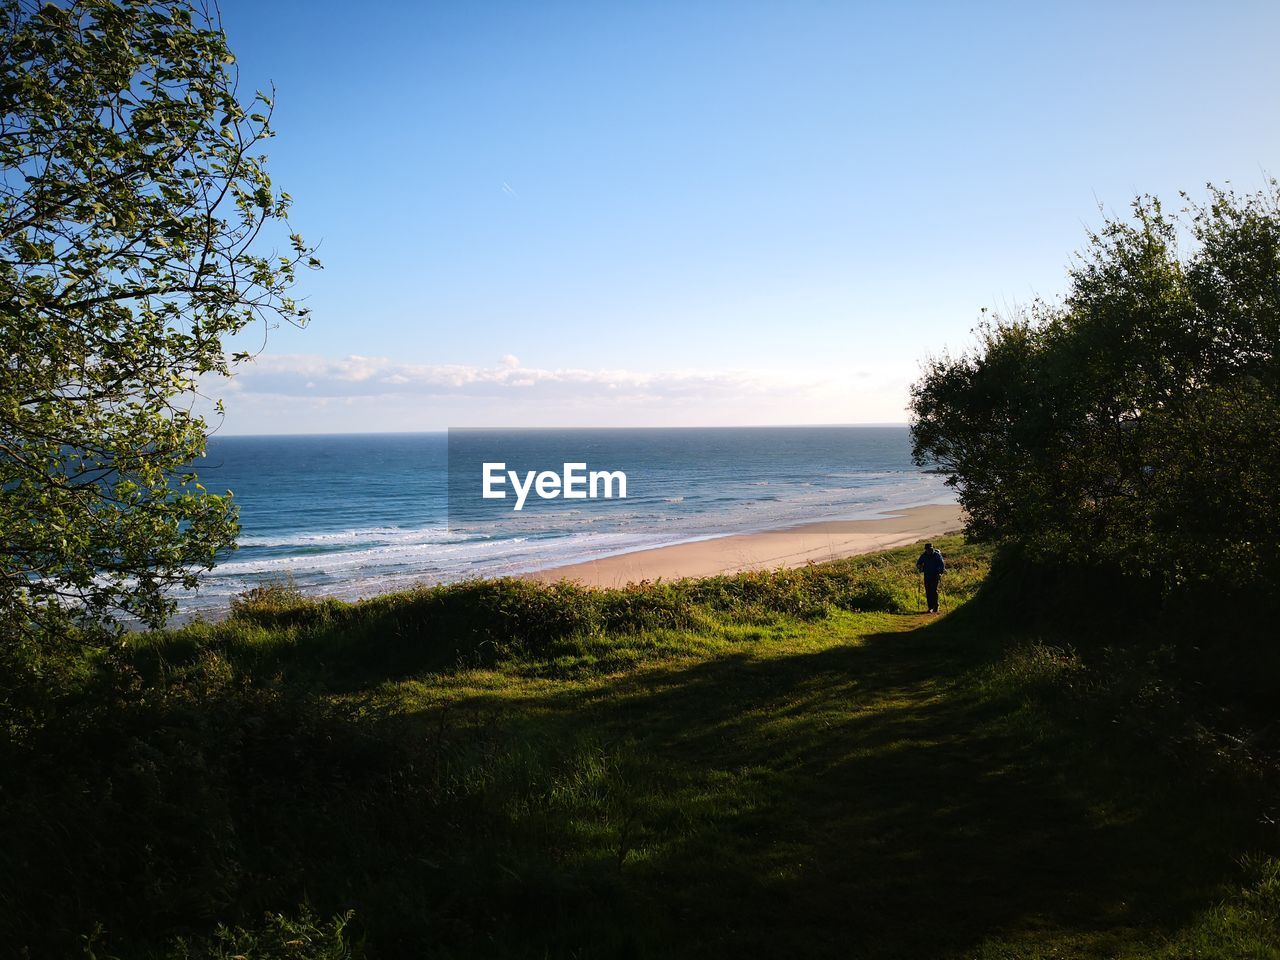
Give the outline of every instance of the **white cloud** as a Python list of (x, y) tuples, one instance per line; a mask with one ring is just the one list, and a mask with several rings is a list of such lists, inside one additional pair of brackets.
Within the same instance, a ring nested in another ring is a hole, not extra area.
[(225, 381), (207, 384), (209, 396), (228, 396), (227, 432), (280, 432), (411, 430), (461, 426), (639, 426), (796, 423), (903, 422), (907, 384), (866, 378), (857, 370), (770, 372), (695, 369), (668, 371), (526, 367), (513, 355), (503, 355), (494, 366), (410, 363), (383, 357), (353, 356), (334, 358), (305, 354), (263, 355), (235, 369), (232, 392)]
[(624, 390), (636, 397), (678, 397), (738, 395), (791, 391), (812, 387), (812, 381), (734, 371), (705, 371), (693, 370), (652, 373), (621, 369), (541, 368), (521, 366), (515, 356), (505, 355), (496, 367), (449, 364), (411, 364), (384, 358), (358, 356), (336, 359), (310, 355), (263, 355), (236, 370), (235, 378), (243, 391), (260, 394), (347, 397), (385, 394), (494, 396), (534, 390), (543, 395), (586, 397)]

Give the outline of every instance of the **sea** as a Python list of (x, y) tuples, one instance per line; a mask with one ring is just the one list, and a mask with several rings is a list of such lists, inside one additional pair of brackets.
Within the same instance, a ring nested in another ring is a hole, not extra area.
[[(187, 616), (223, 613), (234, 596), (258, 585), (290, 579), (303, 593), (351, 599), (413, 586), (522, 573), (651, 547), (825, 520), (875, 518), (908, 506), (955, 502), (942, 478), (913, 464), (907, 427), (802, 427), (453, 431), (436, 433), (211, 437), (205, 459), (194, 465), (206, 489), (233, 492), (240, 514), (239, 549), (222, 557), (197, 590), (179, 596), (180, 611)], [(486, 460), (496, 459), (521, 475), (531, 469), (560, 471), (565, 462), (582, 462), (591, 470), (626, 471), (627, 497), (543, 500), (532, 494), (522, 510), (513, 510), (514, 500), (482, 499), (475, 443), (480, 442)]]

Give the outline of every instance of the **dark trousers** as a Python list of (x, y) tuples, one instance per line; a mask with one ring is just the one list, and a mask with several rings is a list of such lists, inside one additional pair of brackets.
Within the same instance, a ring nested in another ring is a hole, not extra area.
[(926, 574), (924, 577), (924, 581), (927, 604), (929, 612), (937, 612), (939, 604), (938, 590), (941, 576), (936, 574), (932, 575)]

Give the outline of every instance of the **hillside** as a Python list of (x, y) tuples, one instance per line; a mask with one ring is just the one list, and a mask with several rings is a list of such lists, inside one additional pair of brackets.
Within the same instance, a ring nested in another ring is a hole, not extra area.
[(845, 956), (874, 957), (1280, 957), (1280, 872), (1274, 827), (1261, 824), (1263, 773), (1181, 733), (1178, 706), (1150, 693), (1150, 677), (1104, 671), (1105, 658), (1076, 652), (1069, 636), (1011, 628), (984, 586), (991, 552), (955, 538), (940, 543), (951, 564), (938, 619), (917, 613), (911, 547), (802, 570), (598, 592), (509, 581), (480, 582), (349, 604), (303, 601), (279, 589), (246, 601), (229, 621), (139, 638), (120, 664), (98, 673), (83, 664), (77, 700), (7, 758), (2, 815), (25, 826), (0, 852), (0, 935), (42, 957), (88, 950), (95, 957), (392, 957)]

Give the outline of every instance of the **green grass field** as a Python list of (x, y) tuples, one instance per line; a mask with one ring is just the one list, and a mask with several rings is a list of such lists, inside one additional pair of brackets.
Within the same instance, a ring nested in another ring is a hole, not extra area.
[(1280, 957), (1280, 868), (1259, 774), (1193, 737), (1167, 736), (1174, 722), (1145, 677), (1110, 675), (1063, 636), (1004, 628), (981, 594), (991, 554), (956, 538), (941, 543), (950, 563), (940, 618), (919, 614), (909, 548), (805, 570), (604, 593), (509, 583), (464, 585), (352, 604), (302, 602), (277, 592), (243, 605), (232, 620), (139, 639), (129, 658), (137, 675), (87, 741), (71, 784), (6, 803), (36, 826), (3, 866), (26, 869), (21, 891), (6, 883), (7, 942), (31, 944), (32, 954), (80, 942), (96, 957), (651, 957), (696, 956), (925, 958)]

